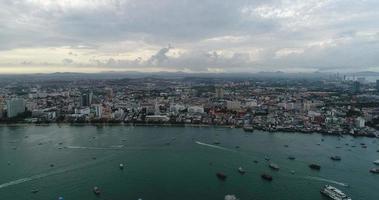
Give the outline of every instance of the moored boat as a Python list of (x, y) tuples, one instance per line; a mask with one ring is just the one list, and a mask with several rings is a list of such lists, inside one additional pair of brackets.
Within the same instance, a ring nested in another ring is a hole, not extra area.
[(321, 168), (321, 166), (316, 164), (311, 164), (308, 166), (312, 169), (316, 170), (320, 170)]
[(216, 173), (217, 178), (223, 181), (226, 180), (227, 176), (223, 173), (221, 172), (217, 172), (219, 173)]
[(331, 156), (330, 158), (335, 161), (340, 161), (341, 159), (341, 157), (339, 156)]
[(375, 160), (377, 161), (373, 161), (374, 164), (379, 165), (379, 160)]
[(293, 156), (288, 156), (288, 159), (290, 160), (294, 160), (297, 159)]
[(35, 193), (34, 194), (39, 192), (39, 190), (37, 189), (33, 189), (32, 188), (31, 193)]
[(262, 173), (261, 178), (268, 181), (272, 181), (273, 179), (273, 177), (267, 174), (263, 174)]

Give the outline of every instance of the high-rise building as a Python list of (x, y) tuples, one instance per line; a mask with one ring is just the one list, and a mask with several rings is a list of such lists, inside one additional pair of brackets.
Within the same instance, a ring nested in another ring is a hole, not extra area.
[(3, 97), (0, 96), (0, 120), (3, 116), (4, 110), (4, 101)]
[(354, 81), (353, 84), (352, 88), (352, 92), (355, 93), (355, 94), (360, 92), (361, 88), (361, 83), (358, 81)]
[(81, 96), (81, 104), (79, 104), (83, 107), (87, 107), (90, 106), (92, 102), (92, 99), (93, 93), (91, 92), (87, 93), (83, 93)]
[(215, 91), (216, 95), (216, 98), (224, 98), (224, 89), (221, 87), (216, 87)]
[(113, 97), (113, 89), (111, 88), (107, 88), (109, 87), (105, 88), (105, 94), (108, 99), (112, 99)]
[(25, 112), (25, 101), (22, 99), (18, 98), (15, 98), (7, 100), (7, 114), (8, 118), (12, 118), (18, 116), (20, 114)]
[(96, 104), (98, 105), (94, 105), (95, 113), (95, 117), (97, 118), (101, 118), (102, 116), (102, 109), (103, 111), (102, 106), (101, 104)]

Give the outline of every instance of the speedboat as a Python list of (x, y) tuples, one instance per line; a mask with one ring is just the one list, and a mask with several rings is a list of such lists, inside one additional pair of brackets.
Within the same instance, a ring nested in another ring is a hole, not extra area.
[(100, 193), (101, 193), (99, 188), (98, 188), (96, 185), (93, 189), (94, 194), (96, 195), (100, 195)]
[(246, 173), (246, 171), (241, 167), (239, 167), (238, 170), (238, 172), (242, 175)]
[(271, 163), (270, 162), (269, 167), (274, 170), (279, 170), (279, 166), (277, 164)]

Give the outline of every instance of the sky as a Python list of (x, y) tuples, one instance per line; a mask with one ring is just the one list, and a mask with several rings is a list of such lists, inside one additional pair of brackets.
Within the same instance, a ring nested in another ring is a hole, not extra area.
[(338, 72), (379, 71), (379, 0), (374, 0), (0, 0), (0, 73), (100, 72), (105, 71), (130, 71), (153, 72), (164, 71), (173, 72), (177, 71), (203, 73), (245, 73), (267, 71), (300, 72)]

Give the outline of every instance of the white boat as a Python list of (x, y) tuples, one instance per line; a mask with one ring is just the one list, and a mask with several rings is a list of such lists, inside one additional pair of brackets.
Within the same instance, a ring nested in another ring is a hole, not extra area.
[(240, 168), (239, 166), (238, 171), (240, 174), (245, 174), (247, 172), (241, 167)]
[(379, 165), (379, 160), (377, 160), (373, 162), (374, 164)]
[(330, 198), (330, 199), (337, 200), (353, 200), (345, 194), (340, 190), (334, 187), (329, 185), (325, 185), (321, 190), (320, 192), (324, 195)]
[(124, 169), (124, 165), (121, 163), (119, 166), (119, 167), (121, 170)]
[(278, 165), (274, 163), (270, 163), (269, 166), (271, 169), (275, 170), (279, 170), (279, 166)]

